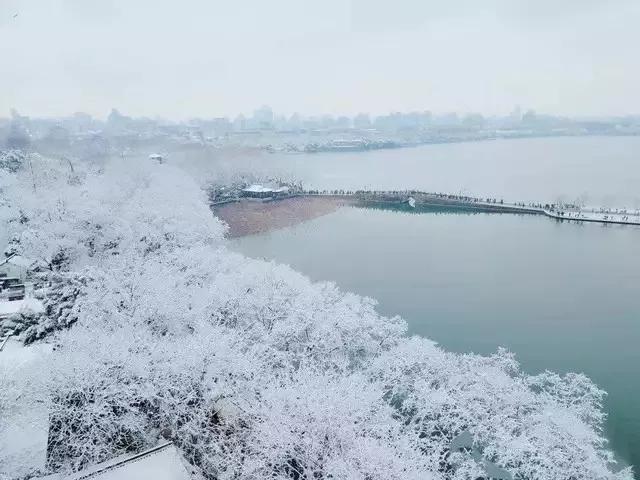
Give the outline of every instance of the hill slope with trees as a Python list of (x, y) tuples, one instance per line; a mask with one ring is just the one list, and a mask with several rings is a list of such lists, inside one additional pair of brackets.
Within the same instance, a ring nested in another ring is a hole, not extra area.
[(11, 156), (0, 168), (0, 220), (10, 236), (9, 249), (39, 262), (35, 281), (51, 288), (44, 314), (21, 330), (23, 340), (52, 342), (56, 348), (49, 356), (20, 368), (0, 370), (0, 431), (12, 422), (11, 413), (47, 404), (50, 414), (47, 472), (37, 472), (37, 465), (0, 458), (0, 479), (74, 470), (124, 453), (137, 451), (171, 439), (200, 475), (209, 479), (464, 479), (484, 476), (483, 467), (464, 452), (450, 452), (452, 439), (468, 430), (484, 457), (520, 479), (632, 479), (631, 471), (617, 467), (603, 435), (602, 392), (585, 375), (544, 373), (533, 377), (522, 372), (512, 354), (501, 350), (490, 356), (450, 354), (427, 339), (407, 337), (405, 321), (377, 314), (374, 300), (343, 292), (332, 283), (314, 283), (286, 266), (246, 258), (225, 248), (224, 227), (208, 209), (206, 195), (190, 174), (175, 166), (114, 160), (101, 168), (33, 155)]

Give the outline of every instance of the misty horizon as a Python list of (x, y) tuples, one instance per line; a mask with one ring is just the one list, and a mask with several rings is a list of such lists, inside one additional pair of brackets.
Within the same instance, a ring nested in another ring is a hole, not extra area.
[(561, 4), (545, 0), (534, 4), (493, 0), (481, 6), (466, 0), (442, 3), (402, 0), (391, 7), (380, 1), (302, 3), (294, 1), (223, 3), (194, 0), (177, 4), (140, 1), (132, 4), (119, 0), (97, 2), (34, 0), (7, 0), (0, 7), (0, 53), (9, 67), (0, 78), (0, 113), (14, 108), (28, 116), (60, 117), (79, 109), (101, 119), (114, 107), (134, 117), (188, 118), (234, 116), (266, 104), (287, 116), (299, 111), (307, 115), (355, 115), (363, 111), (375, 116), (391, 112), (479, 112), (486, 116), (507, 115), (518, 105), (551, 115), (574, 117), (626, 116), (640, 113), (640, 98), (636, 93), (640, 75), (640, 66), (628, 46), (640, 43), (640, 4), (629, 0), (618, 0), (610, 3), (566, 1)]
[[(308, 113), (297, 111), (287, 114), (273, 110), (274, 118), (282, 118), (288, 120), (295, 118), (320, 120), (330, 118), (337, 119), (346, 118), (352, 121), (359, 116), (368, 116), (372, 121), (378, 118), (400, 115), (428, 115), (434, 120), (456, 117), (459, 122), (474, 116), (479, 116), (487, 120), (512, 118), (532, 114), (542, 118), (552, 118), (576, 121), (634, 119), (640, 118), (640, 113), (589, 115), (559, 115), (537, 110), (533, 108), (523, 108), (517, 104), (510, 112), (498, 114), (487, 114), (475, 111), (454, 111), (410, 110), (404, 111), (394, 110), (376, 113), (361, 111), (354, 114), (349, 114), (341, 112), (333, 113)], [(272, 108), (268, 105), (262, 104), (254, 109), (232, 114), (189, 116), (178, 118), (156, 114), (146, 115), (135, 115), (121, 108), (113, 107), (106, 112), (95, 114), (90, 113), (81, 108), (57, 115), (41, 115), (37, 113), (24, 112), (14, 107), (9, 108), (8, 113), (0, 115), (0, 120), (8, 120), (15, 116), (22, 116), (37, 119), (48, 120), (65, 119), (80, 115), (89, 115), (92, 119), (103, 122), (108, 121), (109, 115), (114, 112), (133, 119), (145, 119), (160, 122), (183, 123), (196, 120), (225, 119), (232, 121), (238, 118), (251, 118), (261, 109)]]

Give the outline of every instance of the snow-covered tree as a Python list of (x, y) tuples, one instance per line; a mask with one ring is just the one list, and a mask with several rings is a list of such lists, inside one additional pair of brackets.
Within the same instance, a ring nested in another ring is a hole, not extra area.
[[(513, 356), (502, 350), (489, 357), (448, 353), (427, 339), (407, 338), (405, 321), (378, 315), (373, 300), (342, 292), (332, 283), (315, 283), (285, 266), (245, 258), (225, 249), (224, 226), (211, 215), (204, 192), (190, 175), (176, 166), (111, 162), (102, 172), (76, 166), (73, 177), (63, 163), (39, 158), (33, 171), (18, 169), (6, 188), (12, 199), (4, 207), (16, 249), (29, 258), (38, 259), (44, 281), (51, 288), (43, 323), (28, 329), (28, 339), (46, 336), (57, 346), (50, 356), (20, 374), (28, 383), (1, 372), (15, 394), (0, 396), (0, 421), (16, 409), (16, 402), (49, 405), (48, 470), (67, 471), (156, 444), (161, 439), (173, 440), (190, 463), (206, 478), (227, 479), (397, 479), (461, 479), (482, 474), (482, 466), (470, 457), (451, 451), (452, 439), (468, 430), (482, 456), (520, 479), (632, 479), (630, 470), (618, 471), (603, 435), (602, 391), (583, 375), (524, 375)], [(0, 459), (0, 475), (17, 476), (29, 471), (29, 464)]]

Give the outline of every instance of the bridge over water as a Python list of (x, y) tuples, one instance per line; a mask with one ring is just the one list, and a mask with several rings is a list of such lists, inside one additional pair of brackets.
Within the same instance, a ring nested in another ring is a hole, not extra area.
[(363, 205), (396, 206), (405, 205), (409, 208), (416, 209), (423, 207), (440, 207), (490, 213), (502, 213), (544, 215), (560, 221), (587, 222), (606, 224), (635, 225), (640, 225), (640, 210), (593, 208), (582, 208), (572, 205), (510, 203), (495, 199), (473, 197), (460, 195), (411, 191), (365, 191), (330, 193), (325, 192), (307, 191), (298, 195), (313, 196), (321, 195), (348, 198), (352, 199)]
[(340, 199), (352, 204), (366, 206), (395, 207), (407, 210), (412, 209), (419, 210), (425, 208), (444, 208), (478, 212), (542, 215), (561, 221), (602, 223), (600, 224), (640, 225), (640, 210), (593, 208), (582, 208), (576, 205), (560, 205), (545, 203), (511, 203), (493, 198), (481, 198), (469, 196), (443, 193), (435, 193), (411, 190), (405, 191), (351, 191), (335, 190), (331, 191), (305, 190), (292, 191), (280, 189), (267, 194), (261, 189), (259, 197), (254, 197), (251, 190), (239, 190), (232, 195), (224, 198), (211, 198), (211, 206), (239, 201), (244, 198), (268, 202), (298, 197), (327, 197)]

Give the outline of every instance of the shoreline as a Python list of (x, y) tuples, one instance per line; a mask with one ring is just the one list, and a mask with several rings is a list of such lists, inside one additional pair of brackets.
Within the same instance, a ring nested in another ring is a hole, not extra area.
[(217, 204), (212, 206), (213, 214), (228, 226), (227, 238), (235, 238), (263, 233), (296, 225), (305, 221), (332, 213), (345, 206), (352, 206), (356, 204), (355, 199), (324, 196), (297, 196), (273, 201), (267, 201), (243, 199), (238, 201)]
[(640, 221), (635, 214), (628, 215), (621, 213), (597, 213), (593, 212), (576, 214), (570, 211), (560, 213), (546, 208), (524, 206), (515, 204), (507, 204), (453, 200), (442, 198), (433, 198), (428, 193), (416, 207), (409, 208), (406, 201), (396, 198), (379, 199), (358, 197), (351, 195), (330, 194), (308, 195), (303, 194), (288, 197), (262, 200), (245, 198), (221, 201), (210, 206), (214, 214), (228, 226), (227, 238), (235, 238), (259, 234), (296, 225), (312, 219), (332, 213), (345, 206), (368, 207), (382, 206), (399, 208), (407, 205), (405, 210), (418, 212), (426, 207), (462, 210), (479, 213), (526, 214), (542, 215), (558, 221), (598, 223), (604, 225), (611, 224), (633, 226), (640, 226)]

